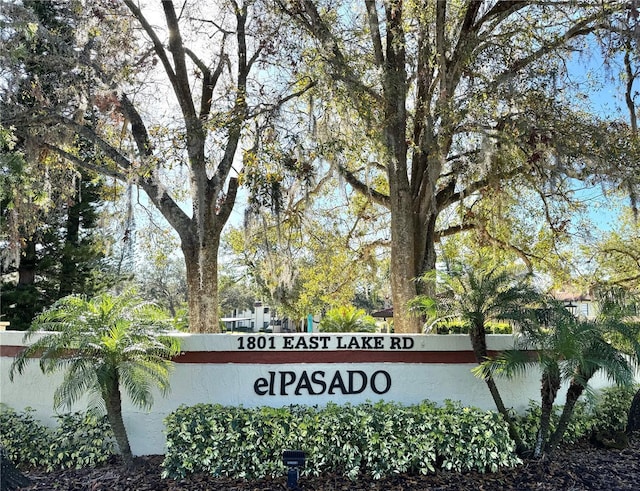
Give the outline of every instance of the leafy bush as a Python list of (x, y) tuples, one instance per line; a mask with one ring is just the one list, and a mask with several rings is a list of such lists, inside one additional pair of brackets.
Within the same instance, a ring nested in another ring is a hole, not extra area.
[[(440, 334), (468, 334), (469, 330), (469, 325), (462, 320), (444, 320), (446, 321), (441, 321), (435, 324), (435, 333)], [(486, 329), (488, 334), (512, 334), (512, 327), (508, 322), (490, 321), (486, 321)]]
[(5, 405), (0, 406), (0, 439), (12, 462), (19, 467), (44, 467), (49, 470), (71, 468), (93, 467), (106, 462), (109, 457), (114, 454), (114, 439), (109, 425), (105, 416), (97, 416), (91, 413), (79, 413), (65, 414), (57, 416), (58, 425), (52, 430), (33, 418), (33, 410), (29, 408), (19, 413)]
[(317, 476), (326, 472), (339, 472), (354, 479), (361, 473), (377, 478), (403, 472), (428, 474), (439, 469), (493, 471), (519, 463), (505, 424), (497, 413), (469, 408), (450, 402), (441, 407), (429, 402), (408, 406), (387, 402), (340, 406), (330, 403), (326, 407), (292, 406), (285, 408), (249, 408), (204, 404), (180, 407), (166, 418), (167, 451), (163, 465), (165, 477), (181, 478), (191, 473), (203, 472), (218, 476), (254, 478), (284, 474), (285, 469), (280, 457), (283, 449), (302, 449), (307, 453), (308, 463), (305, 471)]
[(56, 416), (59, 425), (51, 432), (52, 441), (49, 446), (47, 466), (49, 469), (94, 467), (107, 461), (109, 457), (115, 453), (115, 441), (106, 415), (99, 416), (94, 413), (75, 413)]
[[(587, 403), (583, 402), (577, 402), (571, 420), (561, 440), (567, 443), (572, 443), (589, 434), (594, 424), (593, 416)], [(541, 416), (541, 408), (538, 402), (531, 400), (525, 413), (516, 416), (516, 424), (523, 442), (527, 448), (533, 448), (535, 443)], [(562, 406), (554, 405), (550, 423), (550, 432), (554, 431), (558, 423), (560, 415), (562, 410)]]
[(612, 387), (605, 389), (599, 394), (593, 411), (595, 421), (594, 426), (594, 430), (608, 432), (625, 431), (627, 423), (628, 413), (634, 396), (638, 389), (638, 386), (633, 387)]
[(0, 441), (4, 447), (8, 457), (16, 466), (25, 467), (32, 467), (45, 465), (50, 441), (49, 434), (49, 429), (33, 417), (34, 409), (26, 408), (23, 412), (19, 413), (4, 404), (0, 404)]
[[(637, 387), (608, 387), (601, 391), (588, 401), (579, 401), (576, 405), (570, 422), (562, 440), (567, 443), (572, 443), (594, 431), (624, 431), (626, 426), (629, 408)], [(541, 410), (538, 403), (531, 400), (527, 409), (524, 414), (516, 417), (518, 429), (525, 445), (532, 449), (540, 419)], [(563, 406), (554, 406), (554, 410), (551, 420), (551, 433), (555, 430)]]

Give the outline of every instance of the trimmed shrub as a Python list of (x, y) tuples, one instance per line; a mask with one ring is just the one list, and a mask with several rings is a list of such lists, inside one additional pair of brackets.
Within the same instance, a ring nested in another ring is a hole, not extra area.
[(48, 454), (47, 465), (48, 469), (95, 467), (105, 463), (115, 452), (115, 440), (108, 421), (106, 415), (97, 415), (91, 412), (83, 413), (78, 412), (69, 414), (64, 414), (56, 416), (58, 424), (51, 432), (51, 441)]
[(165, 419), (167, 435), (167, 451), (163, 465), (165, 477), (182, 478), (191, 473), (202, 472), (218, 476), (240, 477), (250, 479), (284, 474), (285, 469), (280, 457), (283, 449), (301, 449), (307, 453), (308, 465), (304, 471), (314, 475), (330, 472), (339, 472), (353, 479), (362, 473), (377, 478), (404, 472), (428, 474), (440, 469), (458, 471), (477, 470), (483, 472), (513, 466), (519, 463), (505, 423), (499, 415), (493, 412), (463, 407), (459, 403), (448, 402), (441, 408), (430, 402), (409, 406), (388, 402), (369, 403), (339, 406), (331, 403), (324, 407), (292, 406), (285, 408), (249, 408), (204, 404), (180, 407)]
[[(435, 333), (444, 335), (451, 334), (469, 334), (469, 326), (464, 321), (455, 319), (453, 320), (447, 320), (438, 322), (435, 326)], [(490, 334), (513, 334), (512, 326), (507, 322), (491, 321), (487, 321), (486, 325), (487, 333)]]
[(73, 413), (56, 416), (58, 424), (55, 428), (49, 428), (33, 418), (33, 410), (29, 408), (19, 413), (5, 405), (0, 406), (0, 440), (5, 448), (8, 456), (15, 465), (20, 468), (37, 467), (44, 467), (48, 470), (71, 468), (95, 467), (106, 462), (115, 452), (115, 442), (106, 416), (98, 416), (92, 413)]
[[(575, 405), (572, 417), (563, 436), (562, 441), (566, 443), (573, 443), (590, 433), (594, 423), (593, 416), (587, 403), (580, 401)], [(528, 448), (534, 447), (539, 426), (541, 413), (539, 402), (531, 400), (525, 412), (520, 415), (516, 415), (516, 425), (524, 444)], [(562, 410), (562, 406), (554, 405), (550, 423), (550, 435), (554, 431), (558, 423)]]

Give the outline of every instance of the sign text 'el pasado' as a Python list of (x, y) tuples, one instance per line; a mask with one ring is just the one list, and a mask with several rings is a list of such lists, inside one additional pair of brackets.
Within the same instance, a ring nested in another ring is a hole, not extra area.
[(381, 370), (374, 371), (370, 375), (361, 370), (331, 371), (318, 370), (314, 371), (305, 370), (299, 373), (292, 371), (268, 371), (268, 377), (258, 378), (254, 384), (254, 392), (260, 396), (321, 395), (325, 394), (336, 395), (352, 395), (359, 394), (369, 389), (374, 393), (379, 395), (387, 393), (391, 388), (391, 376), (387, 371)]

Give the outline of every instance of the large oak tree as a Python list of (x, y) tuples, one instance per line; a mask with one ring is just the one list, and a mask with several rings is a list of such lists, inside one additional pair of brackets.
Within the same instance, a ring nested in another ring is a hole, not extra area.
[[(73, 44), (46, 29), (32, 11), (39, 1), (7, 4), (3, 21), (10, 27), (2, 57), (6, 70), (19, 77), (31, 65), (47, 66), (47, 78), (58, 82), (46, 85), (36, 77), (29, 86), (30, 96), (41, 102), (36, 112), (23, 104), (24, 94), (12, 91), (12, 86), (3, 86), (3, 102), (12, 110), (4, 116), (3, 124), (13, 126), (30, 145), (53, 152), (79, 166), (140, 187), (177, 233), (186, 264), (191, 332), (218, 331), (217, 272), (220, 235), (234, 205), (238, 188), (237, 172), (242, 160), (235, 158), (247, 129), (260, 129), (280, 105), (305, 89), (305, 84), (289, 85), (280, 69), (280, 80), (267, 84), (255, 71), (260, 62), (266, 70), (276, 70), (269, 60), (278, 49), (278, 19), (271, 19), (260, 1), (180, 2), (167, 1), (142, 3), (134, 0), (88, 0), (73, 3), (80, 14), (76, 20)], [(28, 48), (34, 39), (50, 46), (46, 53), (35, 53)], [(77, 145), (62, 144), (72, 136)]]
[[(633, 15), (633, 4), (626, 1), (582, 2), (467, 0), (445, 1), (351, 1), (297, 0), (281, 3), (281, 9), (292, 18), (310, 45), (306, 59), (309, 72), (315, 74), (323, 91), (313, 115), (328, 120), (327, 113), (338, 114), (339, 128), (349, 127), (350, 140), (363, 148), (359, 159), (342, 159), (341, 172), (350, 185), (391, 211), (391, 278), (396, 332), (419, 332), (421, 320), (412, 318), (406, 306), (411, 297), (431, 287), (414, 280), (436, 266), (436, 244), (441, 237), (482, 225), (484, 217), (476, 215), (473, 205), (480, 199), (521, 187), (536, 192), (544, 208), (554, 200), (571, 200), (570, 190), (579, 181), (592, 183), (613, 178), (615, 186), (629, 181), (629, 148), (625, 144), (626, 125), (599, 117), (588, 107), (578, 107), (583, 91), (571, 81), (585, 69), (577, 64), (578, 53), (596, 49), (599, 32), (610, 31), (618, 19)], [(565, 219), (546, 214), (550, 227), (560, 233), (566, 226)], [(376, 173), (386, 178), (385, 186), (372, 185)], [(456, 210), (443, 220), (444, 210)]]

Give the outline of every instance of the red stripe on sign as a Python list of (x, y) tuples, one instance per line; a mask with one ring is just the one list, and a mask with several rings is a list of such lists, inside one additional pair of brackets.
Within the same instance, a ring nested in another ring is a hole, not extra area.
[[(355, 350), (317, 351), (279, 351), (229, 351), (185, 352), (173, 360), (178, 363), (202, 363), (219, 364), (228, 363), (251, 364), (278, 364), (301, 363), (438, 363), (459, 364), (476, 363), (473, 351), (377, 351)], [(494, 355), (498, 352), (490, 352), (489, 357)]]
[[(180, 363), (205, 364), (288, 364), (311, 363), (404, 363), (427, 364), (467, 364), (476, 362), (472, 351), (403, 351), (339, 350), (297, 351), (273, 350), (257, 351), (187, 351), (173, 358), (173, 362)], [(0, 346), (0, 357), (14, 357), (25, 347), (21, 346)], [(487, 354), (491, 357), (496, 355), (498, 351), (491, 351)]]
[(1, 345), (0, 348), (0, 357), (14, 357), (20, 352), (24, 349), (24, 346)]

